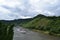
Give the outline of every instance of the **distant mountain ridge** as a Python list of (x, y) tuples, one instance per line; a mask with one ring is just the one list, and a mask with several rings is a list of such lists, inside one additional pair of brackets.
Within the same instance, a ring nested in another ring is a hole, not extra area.
[(12, 24), (18, 24), (27, 22), (33, 19), (31, 18), (27, 18), (29, 19), (21, 19), (9, 20), (0, 20), (0, 22), (7, 24), (9, 23)]

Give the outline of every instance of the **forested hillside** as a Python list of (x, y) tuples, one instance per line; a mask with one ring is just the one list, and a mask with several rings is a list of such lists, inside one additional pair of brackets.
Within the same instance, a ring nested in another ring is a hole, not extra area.
[[(25, 27), (25, 28), (29, 28), (29, 29), (35, 29), (35, 30), (45, 31), (45, 32), (48, 32), (48, 34), (50, 34), (50, 35), (60, 35), (60, 16), (45, 16), (40, 14), (34, 17), (34, 18), (30, 18), (30, 19), (16, 19), (16, 20), (10, 20), (10, 21), (7, 21), (7, 20), (0, 20), (0, 26), (2, 27), (0, 29), (2, 28), (3, 30), (2, 31), (6, 29), (3, 29), (4, 27), (7, 28), (8, 26), (11, 26), (11, 24), (14, 24), (15, 25), (16, 24), (16, 25), (19, 25), (20, 24), (20, 26)], [(2, 23), (1, 23), (2, 22)], [(5, 27), (6, 26), (6, 27)]]
[(40, 14), (35, 17), (30, 21), (24, 24), (21, 25), (26, 28), (39, 30), (46, 31), (50, 32), (48, 33), (52, 35), (53, 34), (55, 34), (60, 35), (60, 16), (45, 16)]

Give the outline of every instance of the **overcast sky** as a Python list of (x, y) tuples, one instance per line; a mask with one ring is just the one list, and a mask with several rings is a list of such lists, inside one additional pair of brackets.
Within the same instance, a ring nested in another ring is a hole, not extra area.
[(22, 19), (34, 17), (35, 15), (39, 14), (43, 14), (49, 16), (55, 16), (53, 15), (58, 16), (60, 15), (60, 0), (0, 0), (0, 20), (10, 20), (24, 18)]

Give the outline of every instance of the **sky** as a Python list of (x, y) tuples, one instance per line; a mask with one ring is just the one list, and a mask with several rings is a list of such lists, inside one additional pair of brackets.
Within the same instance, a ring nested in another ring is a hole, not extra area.
[(19, 19), (23, 18), (21, 19), (30, 18), (36, 16), (36, 15), (41, 14), (48, 16), (60, 16), (60, 0), (0, 0), (0, 20), (10, 20)]

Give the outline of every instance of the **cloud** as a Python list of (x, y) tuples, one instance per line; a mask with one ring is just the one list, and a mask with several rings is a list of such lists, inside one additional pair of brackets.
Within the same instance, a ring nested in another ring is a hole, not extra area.
[(10, 20), (22, 18), (25, 19), (25, 18), (29, 18), (33, 17), (38, 14), (43, 14), (49, 16), (55, 16), (53, 15), (58, 16), (60, 15), (60, 0), (0, 0), (0, 17), (1, 15), (0, 20), (2, 19), (6, 20)]
[(0, 0), (0, 5), (5, 5), (10, 7), (14, 7), (18, 5), (21, 5), (21, 2), (17, 0)]

